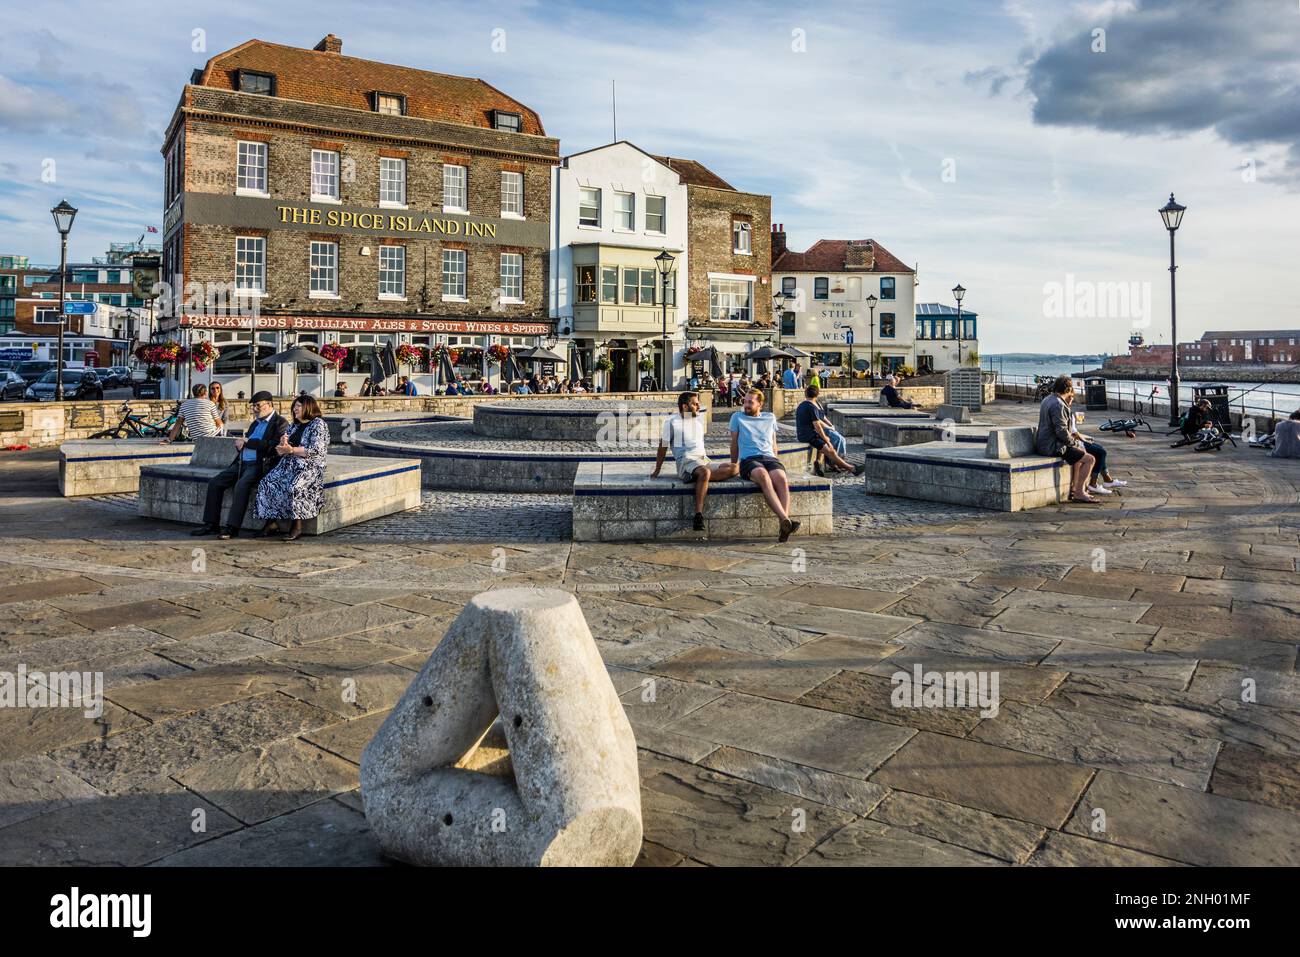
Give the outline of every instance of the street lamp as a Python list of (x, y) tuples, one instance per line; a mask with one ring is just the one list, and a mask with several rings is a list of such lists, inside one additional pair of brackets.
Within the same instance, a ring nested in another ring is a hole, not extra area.
[(67, 251), (67, 238), (78, 210), (64, 199), (51, 212), (56, 228), (61, 237), (59, 325), (57, 343), (55, 397), (56, 401), (63, 401), (63, 382), (62, 378), (65, 318)]
[(962, 301), (966, 292), (965, 288), (959, 284), (953, 288), (952, 292), (957, 303), (956, 333), (957, 347), (957, 364), (959, 368), (962, 362), (961, 351), (962, 327)]
[(869, 294), (865, 301), (870, 309), (869, 331), (870, 351), (869, 355), (870, 379), (870, 385), (874, 387), (875, 368), (874, 364), (875, 360), (874, 341), (874, 310), (878, 302), (877, 297), (873, 294)]
[(773, 296), (773, 306), (776, 317), (776, 346), (781, 349), (782, 339), (782, 328), (784, 312), (789, 310), (790, 306), (797, 298), (794, 294), (784, 291)]
[(667, 322), (667, 283), (676, 259), (665, 248), (654, 260), (660, 275), (662, 315), (662, 355), (663, 355), (660, 380), (660, 391), (668, 391), (672, 369), (672, 354), (669, 346)]
[(1175, 274), (1175, 232), (1179, 227), (1186, 207), (1176, 203), (1172, 191), (1168, 203), (1158, 211), (1169, 234), (1170, 251), (1171, 313), (1171, 333), (1172, 363), (1170, 381), (1170, 426), (1179, 426), (1179, 376), (1178, 345), (1176, 329)]

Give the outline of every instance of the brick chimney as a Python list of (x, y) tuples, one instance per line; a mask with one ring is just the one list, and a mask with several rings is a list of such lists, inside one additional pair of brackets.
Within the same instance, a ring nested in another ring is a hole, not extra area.
[(338, 54), (341, 54), (342, 46), (342, 40), (332, 33), (325, 36), (314, 48), (315, 51)]
[(869, 270), (873, 268), (875, 255), (873, 242), (869, 240), (864, 241), (850, 241), (847, 245), (846, 251), (845, 268), (850, 269)]
[(771, 257), (773, 262), (783, 254), (787, 249), (786, 233), (784, 229), (784, 224), (772, 224), (771, 243)]

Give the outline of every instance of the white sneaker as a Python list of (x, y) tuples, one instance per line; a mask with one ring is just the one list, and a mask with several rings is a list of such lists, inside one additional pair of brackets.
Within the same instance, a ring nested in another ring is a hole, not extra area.
[(1102, 483), (1106, 488), (1125, 487), (1129, 484), (1127, 481), (1121, 480), (1115, 480)]
[(1110, 495), (1114, 494), (1111, 490), (1101, 485), (1087, 487), (1088, 492), (1095, 495)]

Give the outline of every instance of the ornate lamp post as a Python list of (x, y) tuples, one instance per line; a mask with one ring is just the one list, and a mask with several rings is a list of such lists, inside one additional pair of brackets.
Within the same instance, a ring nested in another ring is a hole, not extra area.
[(68, 235), (78, 210), (63, 199), (51, 212), (57, 230), (61, 238), (59, 327), (57, 337), (55, 401), (63, 401), (63, 365), (64, 333), (66, 322), (64, 311), (66, 298), (67, 246)]
[(673, 359), (668, 337), (667, 316), (667, 283), (676, 259), (665, 248), (654, 260), (660, 276), (662, 315), (662, 361), (660, 381), (660, 391), (668, 391), (671, 381), (671, 374), (673, 370)]
[(953, 288), (952, 292), (957, 303), (956, 335), (958, 367), (962, 362), (961, 350), (962, 332), (962, 302), (966, 292), (965, 288), (959, 284)]
[(1169, 234), (1170, 252), (1171, 314), (1171, 332), (1172, 364), (1170, 380), (1170, 427), (1179, 425), (1179, 363), (1176, 324), (1175, 275), (1176, 270), (1175, 255), (1175, 232), (1179, 227), (1186, 207), (1176, 203), (1172, 191), (1168, 203), (1158, 211)]
[(878, 302), (877, 297), (873, 294), (869, 294), (865, 301), (870, 309), (869, 330), (869, 349), (870, 385), (874, 388), (875, 368), (874, 331), (875, 324), (874, 321), (874, 311)]

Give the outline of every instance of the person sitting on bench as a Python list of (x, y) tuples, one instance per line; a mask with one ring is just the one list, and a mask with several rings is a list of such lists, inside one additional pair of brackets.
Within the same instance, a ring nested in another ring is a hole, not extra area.
[(1300, 458), (1300, 409), (1291, 413), (1288, 419), (1278, 423), (1273, 433), (1275, 444), (1270, 457), (1287, 458)]
[(705, 530), (703, 510), (710, 481), (721, 481), (735, 476), (740, 470), (736, 465), (729, 463), (712, 467), (705, 450), (704, 439), (705, 429), (700, 414), (699, 395), (694, 391), (684, 391), (677, 397), (678, 411), (664, 421), (655, 467), (650, 476), (657, 478), (664, 462), (667, 450), (671, 448), (677, 475), (683, 483), (694, 483), (695, 509), (693, 528), (697, 531)]
[(1074, 394), (1072, 378), (1062, 375), (1053, 382), (1051, 393), (1042, 401), (1035, 445), (1039, 455), (1062, 457), (1071, 466), (1072, 474), (1069, 501), (1083, 504), (1096, 505), (1102, 502), (1087, 492), (1086, 485), (1092, 473), (1095, 460), (1084, 448), (1074, 432), (1073, 417), (1065, 397)]
[(897, 389), (899, 378), (895, 375), (891, 374), (887, 379), (881, 390), (881, 395), (888, 407), (912, 409), (917, 408), (915, 404), (908, 400), (903, 399)]
[(756, 485), (762, 493), (768, 506), (779, 520), (779, 541), (784, 543), (802, 524), (789, 518), (790, 495), (788, 478), (776, 451), (777, 427), (776, 418), (772, 413), (763, 411), (764, 395), (757, 389), (752, 389), (744, 396), (742, 410), (732, 414), (728, 426), (731, 436), (731, 464), (739, 467), (741, 478)]
[(798, 441), (807, 443), (815, 450), (814, 471), (819, 476), (824, 476), (823, 459), (834, 469), (840, 471), (851, 471), (855, 476), (863, 474), (864, 466), (852, 466), (839, 452), (829, 434), (825, 414), (816, 401), (820, 391), (818, 386), (810, 385), (805, 388), (805, 400), (797, 407), (795, 415)]

